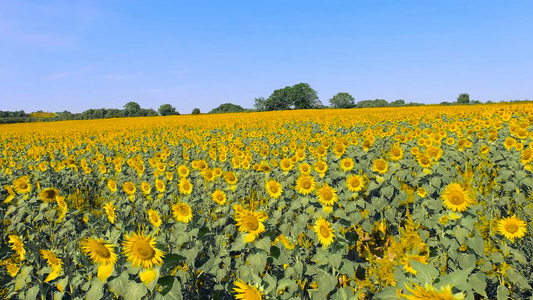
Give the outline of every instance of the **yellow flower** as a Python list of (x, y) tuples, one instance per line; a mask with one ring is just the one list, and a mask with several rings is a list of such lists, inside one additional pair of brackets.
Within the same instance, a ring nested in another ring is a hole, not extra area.
[(316, 184), (314, 177), (310, 175), (306, 174), (301, 174), (296, 181), (296, 190), (301, 194), (305, 195), (309, 194), (315, 190)]
[(110, 179), (107, 183), (107, 186), (109, 190), (113, 193), (115, 193), (117, 189), (117, 188), (116, 184), (114, 180)]
[(160, 193), (163, 193), (165, 190), (165, 184), (162, 180), (158, 179), (156, 179), (155, 182), (155, 186), (156, 190)]
[(20, 178), (13, 181), (13, 187), (16, 192), (20, 194), (27, 193), (29, 193), (31, 190), (31, 186), (29, 183), (29, 178), (26, 176), (24, 176)]
[(311, 170), (311, 166), (307, 163), (303, 163), (299, 165), (298, 168), (301, 174), (310, 174)]
[(238, 181), (238, 179), (234, 173), (230, 171), (229, 171), (225, 173), (224, 178), (227, 183), (227, 184), (231, 186), (236, 184)]
[(4, 185), (4, 189), (6, 190), (8, 194), (4, 200), (4, 203), (10, 203), (12, 200), (16, 195), (12, 188), (7, 185)]
[(7, 271), (11, 277), (15, 277), (20, 269), (17, 265), (11, 262), (7, 262), (5, 265)]
[(139, 273), (139, 277), (144, 284), (147, 285), (148, 285), (158, 277), (158, 276), (157, 272), (153, 269), (148, 269), (150, 270), (145, 270)]
[(212, 198), (217, 204), (222, 205), (226, 202), (227, 198), (225, 193), (222, 191), (218, 189), (216, 189), (212, 194)]
[(235, 213), (235, 221), (237, 224), (239, 231), (249, 233), (249, 235), (254, 237), (265, 231), (265, 225), (262, 223), (268, 219), (268, 215), (264, 211), (257, 212), (245, 209), (239, 205), (234, 205)]
[(403, 150), (399, 147), (393, 147), (390, 151), (389, 155), (391, 160), (396, 161), (397, 161), (403, 158), (404, 153)]
[(514, 214), (513, 216), (499, 220), (497, 226), (499, 233), (503, 235), (507, 238), (514, 242), (514, 238), (520, 238), (524, 237), (527, 230), (527, 224), (525, 221), (518, 219)]
[(421, 187), (420, 186), (417, 190), (417, 194), (421, 197), (424, 198), (427, 194), (427, 190)]
[(47, 260), (48, 267), (49, 266), (52, 270), (51, 274), (50, 272), (49, 274), (45, 280), (45, 282), (49, 282), (49, 281), (53, 280), (59, 276), (62, 270), (62, 268), (63, 262), (56, 256), (54, 252), (47, 250), (40, 250), (41, 256), (42, 258)]
[(188, 167), (184, 165), (180, 165), (178, 168), (178, 173), (179, 177), (187, 177), (189, 174), (189, 169)]
[(267, 192), (271, 198), (277, 199), (280, 198), (281, 195), (283, 191), (280, 183), (273, 179), (270, 179), (266, 184), (266, 188)]
[(344, 158), (340, 163), (340, 168), (345, 172), (347, 172), (353, 169), (355, 165), (355, 164), (352, 158)]
[(193, 187), (191, 183), (187, 178), (183, 177), (182, 177), (179, 182), (178, 186), (180, 193), (187, 195), (190, 195), (192, 192)]
[(157, 211), (152, 209), (148, 209), (147, 212), (150, 223), (155, 227), (159, 227), (162, 223), (162, 221)]
[(180, 222), (187, 223), (192, 219), (192, 211), (189, 205), (184, 203), (177, 203), (172, 206), (172, 213), (175, 219)]
[(132, 262), (132, 267), (141, 266), (146, 269), (152, 268), (154, 264), (155, 265), (159, 265), (163, 264), (162, 259), (165, 253), (155, 247), (156, 245), (156, 239), (151, 237), (150, 235), (146, 236), (142, 232), (135, 233), (131, 236), (126, 235), (125, 238), (126, 240), (122, 243), (123, 249), (123, 254), (127, 256), (127, 261)]
[(432, 164), (432, 162), (430, 158), (427, 155), (423, 154), (418, 154), (416, 157), (417, 162), (424, 168), (431, 168)]
[(452, 294), (452, 285), (443, 286), (438, 292), (433, 286), (427, 284), (425, 288), (414, 284), (414, 288), (411, 288), (406, 285), (406, 287), (413, 295), (409, 295), (403, 294), (401, 295), (409, 300), (455, 300), (464, 299), (464, 293)]
[(144, 195), (149, 195), (151, 191), (151, 187), (149, 183), (144, 181), (141, 184), (141, 190)]
[(321, 178), (324, 177), (326, 172), (327, 172), (328, 168), (327, 162), (326, 164), (325, 162), (320, 160), (316, 162), (313, 167), (316, 172), (318, 173)]
[(466, 191), (462, 188), (460, 184), (456, 183), (452, 183), (446, 187), (442, 194), (441, 198), (443, 199), (445, 205), (448, 209), (452, 209), (454, 212), (459, 211), (465, 211), (468, 207), (473, 202)]
[(347, 178), (346, 183), (348, 190), (354, 193), (359, 191), (363, 189), (364, 185), (364, 180), (362, 176), (356, 175), (352, 175)]
[(330, 223), (326, 220), (321, 217), (319, 217), (316, 221), (315, 225), (313, 228), (320, 242), (324, 247), (328, 247), (333, 241), (334, 237), (333, 230), (330, 226)]
[(262, 294), (261, 293), (257, 288), (245, 283), (245, 282), (240, 279), (234, 283), (236, 287), (233, 289), (233, 293), (236, 293), (235, 298), (235, 299), (252, 300), (262, 300), (263, 298)]
[(43, 190), (38, 194), (43, 202), (51, 203), (56, 202), (58, 197), (60, 197), (59, 195), (59, 191), (55, 188), (48, 188)]
[(84, 254), (90, 257), (93, 263), (106, 265), (111, 264), (115, 264), (117, 260), (117, 257), (113, 249), (115, 245), (105, 242), (101, 239), (87, 238), (81, 239), (80, 246)]
[(98, 267), (97, 274), (98, 279), (102, 282), (104, 282), (106, 281), (108, 277), (110, 277), (114, 269), (114, 264), (106, 264), (108, 265), (103, 264)]
[(110, 202), (107, 202), (104, 206), (104, 210), (110, 223), (113, 224), (114, 224), (116, 217), (115, 213), (115, 209), (114, 205)]
[(336, 193), (336, 190), (331, 187), (326, 183), (324, 183), (322, 187), (317, 190), (318, 198), (319, 201), (322, 205), (327, 206), (333, 206), (334, 204), (338, 199), (338, 197)]
[(24, 245), (21, 238), (16, 235), (10, 235), (9, 238), (9, 242), (11, 245), (11, 249), (15, 251), (19, 257), (21, 261), (25, 259), (24, 258), (26, 252), (24, 248)]
[(372, 171), (382, 174), (386, 173), (388, 169), (388, 164), (385, 160), (381, 159), (377, 159), (373, 161)]
[(136, 191), (136, 189), (135, 185), (131, 182), (125, 182), (123, 186), (123, 189), (126, 194), (130, 196), (134, 195)]

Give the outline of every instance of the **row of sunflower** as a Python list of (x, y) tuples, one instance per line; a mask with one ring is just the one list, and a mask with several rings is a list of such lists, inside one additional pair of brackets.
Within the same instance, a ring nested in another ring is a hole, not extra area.
[(529, 264), (532, 244), (527, 222), (533, 214), (532, 190), (533, 105), (496, 105), (463, 107), (460, 112), (443, 107), (303, 111), (205, 116), (187, 116), (10, 125), (0, 134), (0, 173), (3, 246), (0, 251), (3, 296), (35, 299), (35, 295), (96, 299), (113, 297), (170, 299), (206, 297), (247, 299), (276, 298), (399, 298), (527, 298), (533, 273)]

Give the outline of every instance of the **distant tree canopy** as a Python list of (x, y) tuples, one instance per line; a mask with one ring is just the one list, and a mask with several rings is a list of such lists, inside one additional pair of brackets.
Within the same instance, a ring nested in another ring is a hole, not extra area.
[(179, 115), (179, 113), (172, 105), (168, 104), (164, 104), (159, 107), (158, 111), (161, 116), (175, 115)]
[(386, 100), (382, 99), (376, 99), (374, 100), (364, 100), (357, 103), (357, 107), (360, 108), (379, 107), (388, 107), (389, 105), (389, 104)]
[(201, 113), (199, 108), (194, 108), (191, 114), (193, 115), (197, 115)]
[(470, 97), (468, 93), (461, 93), (458, 97), (457, 99), (457, 103), (462, 104), (469, 104), (470, 102)]
[(284, 110), (295, 109), (313, 109), (322, 107), (322, 104), (319, 99), (316, 91), (310, 87), (308, 83), (300, 83), (295, 85), (276, 90), (272, 94), (268, 99), (260, 98), (255, 98), (255, 109), (262, 111)]
[(332, 108), (351, 108), (355, 107), (354, 97), (352, 96), (348, 93), (343, 92), (339, 92), (330, 99), (329, 101)]
[(398, 99), (400, 100), (396, 100), (390, 103), (389, 106), (394, 107), (398, 107), (405, 106), (405, 101), (402, 99)]
[(222, 113), (227, 113), (242, 112), (246, 110), (242, 107), (241, 106), (230, 103), (225, 103), (223, 104), (222, 104), (216, 108), (209, 111), (209, 114)]

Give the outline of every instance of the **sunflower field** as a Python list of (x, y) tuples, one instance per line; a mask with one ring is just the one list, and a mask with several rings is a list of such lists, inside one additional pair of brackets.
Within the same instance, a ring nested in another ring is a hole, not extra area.
[(0, 298), (17, 299), (457, 299), (523, 299), (532, 297), (533, 271), (533, 243), (530, 220), (533, 216), (533, 105), (525, 103), (469, 106), (323, 110), (138, 118), (2, 125), (0, 132), (0, 213), (2, 217), (0, 253)]

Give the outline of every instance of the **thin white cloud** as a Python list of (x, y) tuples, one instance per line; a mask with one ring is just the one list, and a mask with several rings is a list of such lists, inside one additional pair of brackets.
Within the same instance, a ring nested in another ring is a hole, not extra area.
[(82, 75), (87, 73), (93, 69), (93, 67), (85, 67), (75, 71), (70, 71), (60, 72), (48, 75), (43, 78), (43, 80), (54, 80), (67, 77), (70, 77)]

